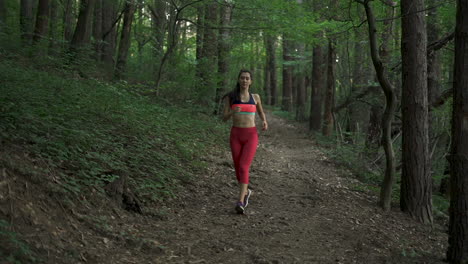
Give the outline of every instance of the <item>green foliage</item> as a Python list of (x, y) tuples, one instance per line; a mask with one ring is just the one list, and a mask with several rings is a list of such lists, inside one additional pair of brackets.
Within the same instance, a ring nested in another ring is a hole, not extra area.
[(282, 118), (289, 120), (295, 120), (295, 115), (291, 112), (286, 111), (282, 110), (278, 107), (268, 107), (267, 105), (266, 109), (272, 108), (272, 112), (271, 113)]
[(91, 79), (75, 79), (60, 77), (32, 69), (25, 69), (6, 59), (0, 65), (0, 79), (4, 80), (0, 89), (0, 134), (6, 142), (21, 145), (38, 160), (43, 161), (48, 167), (47, 174), (57, 174), (62, 191), (69, 194), (78, 194), (92, 187), (101, 187), (118, 177), (118, 172), (125, 172), (129, 175), (130, 183), (144, 201), (156, 201), (174, 195), (174, 189), (182, 182), (186, 182), (194, 172), (204, 167), (199, 158), (204, 155), (209, 147), (220, 142), (226, 126), (206, 115), (200, 109), (189, 104), (183, 108), (175, 106), (151, 103), (150, 99), (136, 94), (126, 82), (111, 84)]
[(9, 263), (17, 264), (26, 263), (37, 263), (39, 260), (35, 257), (33, 252), (30, 250), (29, 246), (18, 237), (17, 233), (10, 231), (11, 229), (9, 224), (7, 221), (0, 219), (0, 241), (3, 241), (0, 244), (0, 259), (5, 260)]
[(373, 164), (371, 158), (366, 155), (367, 150), (365, 144), (353, 144), (341, 143), (337, 144), (336, 137), (326, 137), (318, 133), (314, 136), (319, 144), (319, 145), (324, 146), (323, 151), (336, 162), (352, 172), (358, 179), (364, 183), (375, 186), (379, 186), (382, 180), (384, 171), (380, 167)]

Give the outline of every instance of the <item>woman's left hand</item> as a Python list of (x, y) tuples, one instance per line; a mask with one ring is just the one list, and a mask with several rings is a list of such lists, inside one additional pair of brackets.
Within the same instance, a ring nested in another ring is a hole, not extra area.
[(264, 131), (268, 129), (268, 125), (267, 121), (263, 121), (262, 127), (262, 131), (263, 129)]

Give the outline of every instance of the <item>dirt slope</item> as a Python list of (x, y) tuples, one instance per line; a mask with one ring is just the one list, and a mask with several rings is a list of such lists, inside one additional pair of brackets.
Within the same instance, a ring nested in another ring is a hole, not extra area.
[[(17, 225), (17, 229), (31, 230), (22, 237), (36, 245), (34, 249), (42, 254), (46, 263), (383, 263), (443, 263), (447, 238), (444, 227), (436, 224), (432, 227), (419, 225), (396, 209), (388, 213), (382, 212), (376, 205), (377, 198), (359, 191), (360, 183), (345, 171), (338, 171), (330, 160), (321, 153), (301, 127), (297, 127), (269, 114), (270, 131), (260, 133), (260, 144), (251, 171), (251, 187), (254, 191), (246, 215), (236, 215), (234, 210), (237, 194), (237, 186), (226, 139), (226, 146), (220, 146), (218, 153), (205, 159), (211, 164), (208, 175), (199, 175), (194, 184), (186, 187), (179, 198), (161, 205), (152, 213), (142, 216), (109, 208), (108, 201), (94, 201), (91, 194), (89, 204), (94, 207), (94, 217), (85, 216), (89, 208), (71, 208), (54, 196), (55, 209), (45, 205), (49, 198), (32, 194), (13, 199), (16, 193), (27, 192), (21, 189), (11, 189), (9, 205), (14, 208), (15, 204), (28, 203), (35, 213), (35, 217), (9, 213), (7, 209), (1, 213)], [(13, 186), (23, 186), (23, 184), (11, 182)]]

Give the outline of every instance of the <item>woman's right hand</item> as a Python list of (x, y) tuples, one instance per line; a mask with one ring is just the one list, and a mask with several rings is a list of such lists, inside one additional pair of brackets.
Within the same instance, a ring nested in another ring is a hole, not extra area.
[(232, 113), (237, 113), (241, 112), (241, 107), (238, 106), (236, 107), (232, 110)]

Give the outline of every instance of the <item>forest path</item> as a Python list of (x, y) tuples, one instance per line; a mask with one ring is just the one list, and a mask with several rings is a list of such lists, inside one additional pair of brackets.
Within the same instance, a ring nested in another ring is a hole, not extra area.
[(181, 198), (166, 205), (162, 210), (166, 212), (156, 221), (149, 221), (137, 228), (148, 240), (160, 245), (161, 250), (148, 252), (146, 256), (128, 256), (125, 263), (154, 263), (442, 263), (446, 245), (439, 242), (444, 240), (441, 230), (418, 224), (396, 209), (386, 214), (376, 206), (377, 198), (359, 190), (361, 184), (348, 173), (338, 170), (314, 144), (304, 129), (272, 115), (268, 115), (270, 130), (265, 132), (260, 131), (260, 144), (251, 171), (251, 188), (253, 192), (245, 215), (237, 215), (234, 210), (238, 189), (231, 163), (230, 153), (227, 147), (223, 147), (218, 156), (206, 157), (211, 166), (209, 175), (200, 175), (195, 184), (187, 187)]

